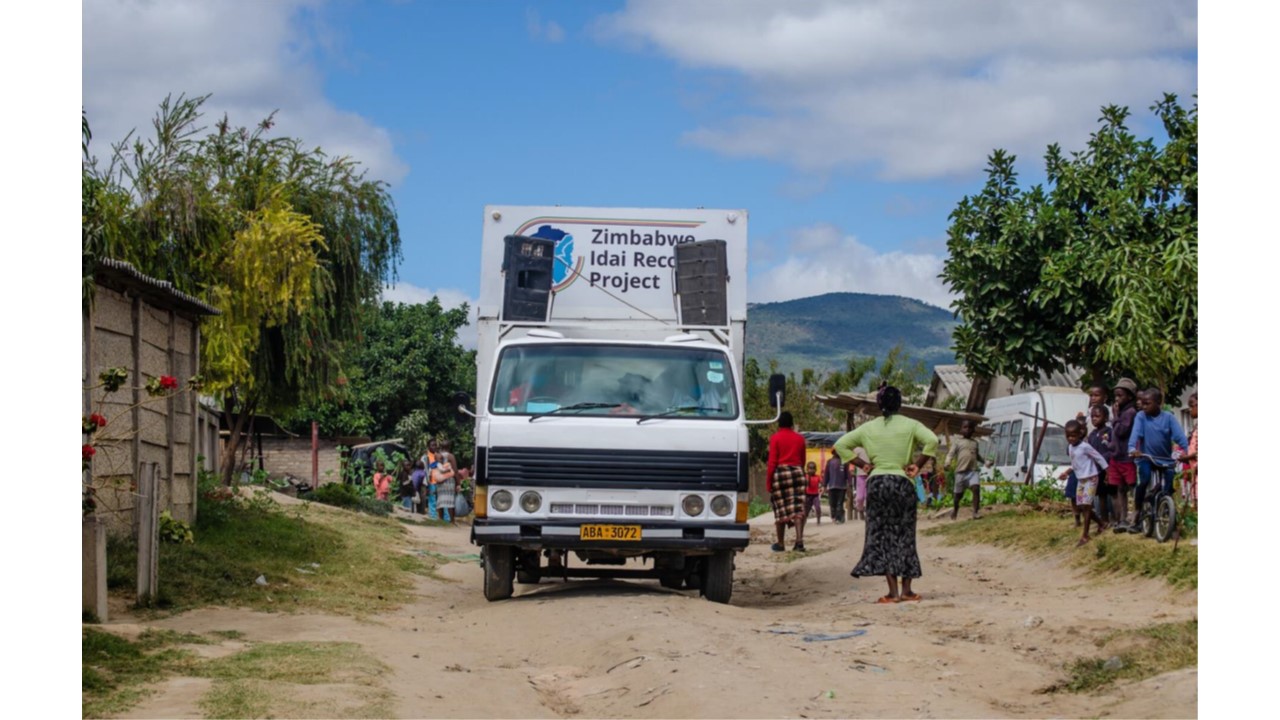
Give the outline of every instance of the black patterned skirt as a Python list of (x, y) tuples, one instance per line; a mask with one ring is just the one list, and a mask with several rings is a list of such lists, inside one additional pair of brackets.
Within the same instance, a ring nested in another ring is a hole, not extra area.
[(922, 572), (916, 546), (917, 497), (913, 481), (899, 475), (878, 475), (868, 479), (868, 493), (866, 505), (866, 535), (862, 557), (850, 574), (854, 577), (881, 576), (890, 575), (909, 578), (921, 578)]

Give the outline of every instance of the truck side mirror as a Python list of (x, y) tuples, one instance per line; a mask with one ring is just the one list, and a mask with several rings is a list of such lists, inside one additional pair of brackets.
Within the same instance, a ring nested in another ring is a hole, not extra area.
[(784, 406), (786, 384), (786, 379), (784, 375), (780, 374), (774, 374), (770, 376), (768, 384), (768, 391), (770, 406), (775, 408), (779, 408)]
[(475, 417), (474, 413), (470, 412), (467, 408), (471, 401), (469, 395), (463, 391), (458, 391), (451, 397), (451, 405), (454, 411), (456, 419), (461, 423), (465, 423), (468, 419)]

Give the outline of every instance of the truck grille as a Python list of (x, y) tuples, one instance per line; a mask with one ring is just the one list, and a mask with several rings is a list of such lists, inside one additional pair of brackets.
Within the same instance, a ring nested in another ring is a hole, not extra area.
[[(712, 489), (746, 491), (746, 454), (733, 452), (712, 452), (497, 447), (478, 449), (477, 462), (486, 484), (500, 484), (597, 488)], [(618, 515), (629, 512), (622, 506), (615, 506)]]
[(612, 516), (635, 517), (658, 517), (669, 518), (674, 517), (674, 507), (669, 505), (641, 505), (570, 503), (551, 503), (549, 512), (554, 516)]

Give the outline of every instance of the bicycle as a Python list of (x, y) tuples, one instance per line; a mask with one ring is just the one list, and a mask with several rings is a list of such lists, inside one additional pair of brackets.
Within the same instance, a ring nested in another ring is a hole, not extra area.
[[(1139, 510), (1139, 520), (1142, 534), (1148, 537), (1153, 537), (1161, 544), (1177, 534), (1179, 514), (1173, 494), (1165, 491), (1165, 483), (1161, 480), (1155, 487), (1149, 488), (1147, 496), (1144, 500), (1144, 507)], [(1177, 462), (1172, 458), (1155, 457), (1142, 452), (1134, 457), (1148, 460), (1153, 463), (1174, 463), (1173, 467), (1166, 468), (1168, 472), (1173, 473)], [(1153, 471), (1151, 483), (1157, 483), (1157, 477)], [(1170, 479), (1169, 486), (1173, 488), (1176, 477)], [(1164, 470), (1164, 466), (1157, 466)]]

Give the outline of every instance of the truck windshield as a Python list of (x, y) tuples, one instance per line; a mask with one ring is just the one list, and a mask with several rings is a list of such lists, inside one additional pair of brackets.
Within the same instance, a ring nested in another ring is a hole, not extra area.
[(738, 416), (737, 400), (727, 354), (712, 349), (681, 347), (644, 347), (619, 345), (541, 344), (507, 347), (500, 355), (490, 410), (496, 415), (537, 415), (575, 406), (572, 412), (557, 412), (556, 416), (604, 415), (637, 417), (665, 413), (681, 418), (731, 419)]

